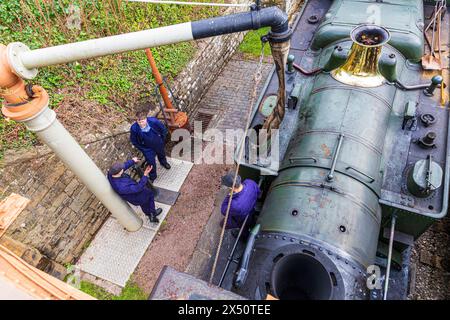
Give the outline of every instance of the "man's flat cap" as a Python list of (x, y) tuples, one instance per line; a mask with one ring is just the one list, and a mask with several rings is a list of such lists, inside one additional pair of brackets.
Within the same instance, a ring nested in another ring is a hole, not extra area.
[(117, 162), (116, 162), (110, 167), (109, 172), (111, 175), (115, 175), (119, 173), (120, 171), (124, 169), (124, 167), (123, 163)]
[[(229, 173), (222, 177), (221, 181), (222, 185), (224, 185), (231, 188), (233, 185), (234, 177), (235, 173)], [(238, 175), (237, 174), (236, 180), (235, 187), (239, 187), (241, 183), (241, 177)]]

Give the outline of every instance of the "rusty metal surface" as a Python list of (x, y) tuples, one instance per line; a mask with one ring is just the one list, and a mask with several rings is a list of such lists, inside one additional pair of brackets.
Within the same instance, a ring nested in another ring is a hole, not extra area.
[(209, 284), (205, 281), (197, 279), (190, 275), (177, 271), (169, 266), (165, 266), (162, 271), (157, 281), (149, 298), (151, 300), (245, 300), (245, 298), (226, 290)]

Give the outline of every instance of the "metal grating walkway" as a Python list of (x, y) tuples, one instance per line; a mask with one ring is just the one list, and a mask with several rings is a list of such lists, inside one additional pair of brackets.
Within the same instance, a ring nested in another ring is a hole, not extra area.
[(168, 158), (168, 162), (171, 164), (171, 169), (169, 170), (164, 169), (157, 160), (157, 179), (154, 181), (154, 185), (158, 187), (178, 192), (180, 189), (192, 167), (193, 163), (178, 159), (172, 158)]
[[(156, 207), (164, 209), (159, 218), (160, 224), (151, 223), (139, 207), (131, 206), (144, 221), (143, 227), (139, 230), (135, 232), (128, 232), (119, 224), (115, 218), (109, 217), (97, 233), (94, 239), (78, 261), (78, 265), (82, 271), (122, 287), (124, 287), (129, 278), (134, 271), (138, 264), (170, 210), (171, 206), (156, 202)], [(169, 171), (158, 165), (158, 177), (155, 181), (156, 186), (178, 192), (194, 164), (182, 160), (171, 158), (167, 158), (172, 167)]]

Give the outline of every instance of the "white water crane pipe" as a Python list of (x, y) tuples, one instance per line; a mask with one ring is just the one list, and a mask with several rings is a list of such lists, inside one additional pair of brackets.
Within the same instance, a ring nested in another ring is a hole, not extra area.
[(28, 129), (36, 133), (40, 140), (47, 144), (62, 161), (82, 182), (103, 204), (119, 222), (123, 226), (129, 231), (137, 231), (142, 226), (143, 222), (126, 202), (121, 199), (118, 194), (115, 193), (105, 175), (96, 165), (65, 128), (57, 119), (54, 111), (46, 107), (38, 114), (32, 118), (23, 121)]

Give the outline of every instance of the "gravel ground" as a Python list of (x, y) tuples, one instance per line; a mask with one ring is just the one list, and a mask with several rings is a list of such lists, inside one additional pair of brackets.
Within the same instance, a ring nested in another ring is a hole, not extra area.
[(412, 260), (413, 270), (415, 267), (415, 282), (412, 286), (412, 290), (408, 298), (415, 300), (435, 300), (450, 299), (450, 217), (447, 217), (442, 220), (437, 222), (417, 240), (413, 251)]
[(209, 218), (212, 211), (215, 197), (220, 188), (220, 177), (225, 174), (229, 167), (225, 165), (212, 165), (201, 164), (194, 165), (180, 190), (181, 194), (177, 202), (171, 209), (166, 219), (166, 223), (162, 225), (159, 232), (145, 253), (133, 275), (133, 278), (136, 282), (146, 293), (150, 293), (164, 265), (169, 265), (180, 271), (184, 271), (189, 263), (203, 229)]

